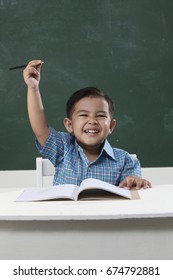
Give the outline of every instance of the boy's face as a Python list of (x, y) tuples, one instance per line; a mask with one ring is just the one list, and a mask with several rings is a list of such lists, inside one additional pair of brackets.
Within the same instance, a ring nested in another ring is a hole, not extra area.
[(111, 118), (109, 111), (109, 107), (107, 102), (104, 98), (94, 97), (84, 97), (75, 104), (74, 110), (72, 114), (71, 119), (67, 118), (64, 119), (64, 123), (66, 128), (69, 132), (74, 134), (79, 145), (85, 149), (98, 149), (102, 145), (104, 141), (107, 137), (112, 131), (116, 124), (116, 121)]

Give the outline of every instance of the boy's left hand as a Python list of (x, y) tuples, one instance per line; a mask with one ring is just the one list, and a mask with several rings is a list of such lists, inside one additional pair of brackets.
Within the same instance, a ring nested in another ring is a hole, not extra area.
[(119, 185), (120, 188), (126, 187), (128, 189), (132, 189), (130, 188), (134, 187), (138, 190), (142, 188), (147, 189), (147, 188), (151, 188), (152, 187), (150, 182), (145, 179), (142, 179), (136, 176), (127, 176)]

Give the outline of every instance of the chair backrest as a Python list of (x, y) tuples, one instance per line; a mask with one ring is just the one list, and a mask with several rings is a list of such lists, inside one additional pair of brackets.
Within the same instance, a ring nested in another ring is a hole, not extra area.
[(36, 181), (37, 187), (43, 187), (43, 178), (44, 176), (48, 176), (50, 177), (54, 176), (55, 170), (55, 168), (51, 162), (47, 159), (45, 159), (41, 157), (37, 157), (36, 160)]

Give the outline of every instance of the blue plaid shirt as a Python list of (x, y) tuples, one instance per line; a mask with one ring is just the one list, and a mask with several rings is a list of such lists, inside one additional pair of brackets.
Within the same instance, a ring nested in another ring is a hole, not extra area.
[(55, 167), (55, 173), (53, 183), (54, 185), (65, 184), (74, 184), (79, 185), (84, 179), (89, 178), (95, 178), (109, 183), (118, 186), (121, 181), (126, 177), (130, 175), (135, 175), (141, 178), (141, 171), (140, 164), (137, 158), (132, 157), (130, 154), (123, 150), (115, 148), (112, 148), (106, 139), (101, 152), (97, 159), (91, 162), (87, 158), (82, 148), (78, 145), (74, 136), (68, 133), (64, 132), (58, 132), (52, 128), (51, 128), (50, 134), (44, 146), (40, 145), (36, 139), (36, 145), (39, 151), (43, 157), (48, 158), (52, 162)]

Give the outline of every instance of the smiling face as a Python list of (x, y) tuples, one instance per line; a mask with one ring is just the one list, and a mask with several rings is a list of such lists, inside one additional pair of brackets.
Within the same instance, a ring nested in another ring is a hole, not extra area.
[(116, 121), (111, 118), (109, 111), (109, 107), (107, 102), (104, 98), (96, 97), (84, 97), (78, 101), (75, 105), (71, 118), (65, 118), (64, 121), (65, 126), (68, 131), (69, 132), (74, 134), (79, 145), (86, 151), (100, 151), (101, 148), (104, 141), (107, 137), (112, 131), (116, 124)]

